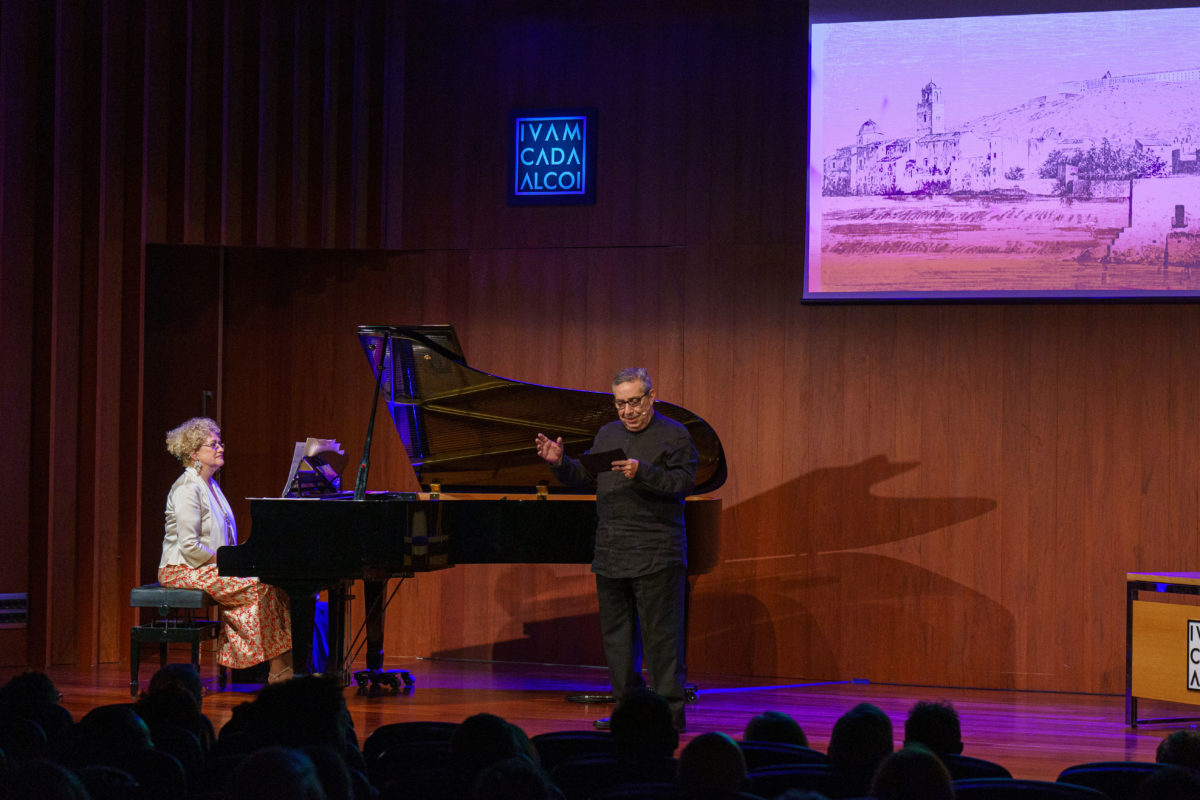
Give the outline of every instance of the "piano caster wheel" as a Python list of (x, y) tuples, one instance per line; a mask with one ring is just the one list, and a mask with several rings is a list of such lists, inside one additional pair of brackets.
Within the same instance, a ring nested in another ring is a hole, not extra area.
[(698, 692), (696, 684), (685, 684), (684, 689), (684, 699), (686, 704), (693, 704), (698, 702)]
[(390, 690), (389, 694), (410, 693), (415, 681), (410, 673), (405, 670), (361, 670), (354, 673), (353, 678), (357, 685), (357, 691), (358, 695), (379, 696), (385, 687)]

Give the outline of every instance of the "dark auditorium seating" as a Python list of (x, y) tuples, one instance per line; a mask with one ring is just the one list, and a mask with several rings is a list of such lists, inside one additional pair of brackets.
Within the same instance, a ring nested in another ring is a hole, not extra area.
[(432, 721), (411, 721), (383, 725), (367, 736), (363, 743), (362, 752), (368, 776), (372, 784), (381, 788), (410, 774), (421, 773), (423, 778), (435, 782), (454, 772), (451, 762), (450, 743), (459, 723)]
[(169, 725), (159, 725), (151, 728), (151, 735), (156, 750), (168, 753), (175, 757), (183, 768), (190, 785), (196, 785), (202, 778), (206, 769), (206, 757), (199, 740), (191, 731), (181, 727)]
[(749, 771), (747, 775), (748, 789), (751, 793), (764, 797), (775, 797), (790, 789), (819, 792), (829, 798), (860, 797), (863, 793), (855, 782), (826, 764), (792, 764), (770, 767)]
[(1094, 789), (1070, 784), (1035, 780), (1007, 778), (984, 778), (953, 781), (956, 800), (1108, 800), (1106, 795)]
[(667, 782), (674, 783), (678, 767), (678, 761), (672, 757), (643, 762), (624, 762), (612, 757), (592, 756), (563, 762), (550, 771), (551, 780), (562, 790), (566, 800), (587, 800), (597, 791), (623, 783), (652, 783)]
[(939, 756), (947, 768), (953, 780), (960, 780), (976, 778), (1012, 778), (1010, 770), (999, 764), (991, 761), (959, 754), (945, 754)]
[(41, 725), (30, 719), (10, 713), (0, 712), (0, 747), (6, 754), (12, 763), (19, 763), (43, 756), (47, 752), (48, 742), (47, 737)]
[(150, 795), (129, 772), (105, 765), (86, 765), (77, 769), (76, 773), (92, 800), (150, 800)]
[(457, 778), (465, 769), (451, 751), (449, 742), (421, 741), (392, 745), (368, 757), (364, 754), (368, 777), (374, 786), (383, 787), (393, 782), (420, 779), (423, 783), (438, 784)]
[(154, 750), (142, 751), (130, 751), (115, 753), (107, 753), (102, 758), (88, 759), (87, 764), (113, 767), (131, 775), (143, 789), (143, 796), (149, 800), (176, 800), (188, 797), (189, 787), (184, 769), (177, 759), (168, 753)]
[[(618, 784), (593, 794), (589, 800), (681, 800), (683, 796), (682, 791), (677, 784), (669, 782), (654, 782), (648, 783)], [(766, 800), (760, 796), (745, 791), (737, 793), (738, 800)]]
[(539, 755), (542, 768), (548, 772), (563, 762), (583, 757), (598, 756), (615, 757), (615, 747), (613, 738), (609, 732), (596, 730), (553, 731), (535, 735), (530, 738)]
[(439, 721), (411, 721), (383, 725), (373, 731), (363, 743), (362, 752), (366, 755), (379, 752), (390, 745), (414, 742), (442, 742), (449, 743), (458, 727), (459, 723)]
[(623, 783), (605, 788), (591, 795), (589, 800), (683, 800), (683, 793), (677, 784), (673, 782), (652, 782), (650, 783)]
[(1102, 761), (1074, 765), (1063, 770), (1057, 778), (1058, 782), (1092, 788), (1103, 792), (1112, 800), (1134, 800), (1138, 787), (1145, 778), (1159, 769), (1162, 765), (1151, 762), (1122, 761)]
[(773, 766), (791, 764), (828, 764), (827, 754), (810, 748), (797, 745), (766, 741), (741, 741), (737, 743), (745, 758), (747, 770), (761, 769)]

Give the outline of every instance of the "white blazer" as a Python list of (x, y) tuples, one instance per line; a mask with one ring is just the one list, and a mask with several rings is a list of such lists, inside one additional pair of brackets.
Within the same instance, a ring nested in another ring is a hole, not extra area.
[(195, 470), (187, 468), (169, 490), (165, 511), (165, 530), (162, 555), (159, 566), (184, 565), (194, 568), (202, 567), (221, 546), (237, 544), (236, 526), (231, 509), (219, 486), (213, 481), (211, 491)]

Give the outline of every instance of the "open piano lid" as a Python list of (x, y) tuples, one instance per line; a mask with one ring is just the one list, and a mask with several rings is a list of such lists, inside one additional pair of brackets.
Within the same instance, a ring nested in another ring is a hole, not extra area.
[[(587, 450), (600, 426), (616, 418), (610, 393), (557, 388), (505, 379), (468, 367), (452, 325), (360, 326), (357, 331), (374, 377), (378, 372), (381, 358), (387, 357), (380, 385), (395, 425), (422, 486), (440, 484), (443, 490), (531, 492), (538, 483), (550, 483), (551, 492), (556, 489), (550, 469), (536, 453), (533, 440), (539, 431), (553, 438), (562, 436), (567, 454), (577, 457)], [(715, 491), (727, 478), (722, 445), (715, 431), (700, 417), (681, 407), (658, 401), (655, 409), (687, 426), (699, 453), (695, 493)]]

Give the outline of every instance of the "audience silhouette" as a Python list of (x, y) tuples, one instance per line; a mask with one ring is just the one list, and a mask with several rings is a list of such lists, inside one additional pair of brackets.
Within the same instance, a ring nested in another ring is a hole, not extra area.
[(472, 800), (558, 800), (563, 796), (553, 785), (546, 774), (524, 755), (520, 755), (496, 761), (482, 770), (476, 779), (472, 791)]
[(71, 714), (59, 704), (61, 696), (54, 684), (44, 673), (30, 670), (12, 677), (0, 690), (0, 715), (9, 715), (33, 721), (40, 726), (48, 742), (54, 742), (69, 730), (74, 723)]
[(917, 744), (922, 745), (936, 755), (959, 754), (964, 750), (961, 735), (961, 725), (957, 712), (951, 703), (943, 701), (918, 701), (909, 711), (904, 730), (904, 745)]
[(253, 752), (245, 757), (229, 775), (225, 793), (226, 800), (328, 800), (320, 781), (316, 767), (309, 757), (295, 748), (278, 746), (270, 746)]
[(871, 785), (870, 796), (879, 800), (953, 800), (954, 794), (951, 777), (946, 767), (932, 751), (919, 744), (909, 744), (901, 749), (886, 756), (880, 764), (875, 774)]
[(725, 733), (710, 732), (697, 735), (682, 750), (679, 761), (678, 782), (685, 798), (689, 800), (735, 800), (745, 785), (747, 772), (744, 757), (736, 742)]
[(831, 766), (839, 773), (855, 795), (866, 795), (876, 770), (885, 757), (893, 751), (893, 728), (889, 717), (875, 705), (863, 702), (857, 705), (841, 716), (834, 725), (829, 742), (828, 753)]
[(613, 755), (595, 755), (568, 760), (555, 766), (551, 773), (552, 779), (568, 800), (584, 800), (597, 790), (619, 785), (675, 782), (678, 765), (673, 756), (679, 742), (679, 736), (668, 700), (646, 687), (639, 687), (627, 692), (611, 715), (610, 728), (613, 744)]
[(746, 725), (743, 735), (743, 741), (764, 741), (808, 747), (807, 738), (802, 728), (794, 718), (784, 712), (769, 710), (761, 713), (752, 718)]
[(301, 752), (313, 763), (317, 776), (327, 800), (355, 800), (359, 791), (353, 776), (355, 772), (347, 764), (346, 759), (340, 751), (329, 744), (303, 746)]
[(618, 759), (626, 763), (641, 763), (672, 758), (679, 742), (679, 733), (674, 725), (670, 706), (667, 700), (646, 687), (639, 687), (628, 692), (615, 709), (610, 720), (610, 728)]
[(1184, 729), (1173, 732), (1165, 737), (1159, 744), (1156, 750), (1156, 763), (1175, 765), (1200, 770), (1200, 732), (1193, 729)]
[[(745, 800), (764, 772), (748, 770), (743, 746), (724, 733), (710, 732), (694, 736), (674, 759), (680, 741), (667, 701), (646, 687), (628, 693), (611, 716), (612, 755), (591, 755), (563, 760), (549, 776), (541, 767), (537, 748), (523, 729), (494, 714), (477, 713), (458, 723), (443, 723), (446, 738), (417, 747), (429, 764), (408, 760), (375, 786), (369, 778), (340, 683), (333, 677), (306, 676), (268, 685), (253, 699), (237, 706), (217, 736), (201, 709), (202, 687), (192, 665), (172, 664), (159, 671), (136, 702), (98, 706), (73, 723), (51, 679), (34, 671), (15, 676), (0, 689), (0, 721), (7, 725), (0, 749), (0, 800), (275, 800), (582, 800), (603, 792), (606, 797), (668, 796), (692, 800)], [(837, 783), (822, 783), (839, 796), (872, 797), (878, 800), (953, 800), (953, 773), (941, 759), (964, 759), (960, 719), (949, 701), (920, 701), (911, 708), (905, 723), (904, 748), (893, 752), (893, 726), (886, 713), (870, 703), (859, 703), (837, 719), (829, 738), (828, 763), (797, 762), (797, 771), (833, 776)], [(1162, 767), (1142, 781), (1137, 800), (1168, 800), (1200, 797), (1200, 733), (1189, 728), (1165, 736), (1155, 754)], [(808, 739), (798, 721), (782, 711), (767, 710), (746, 721), (743, 742), (763, 748), (808, 748)], [(816, 792), (789, 788), (776, 800), (820, 800)], [(32, 733), (17, 743), (17, 729)]]
[(529, 763), (531, 768), (541, 771), (537, 764), (536, 753), (523, 730), (498, 716), (486, 713), (480, 713), (467, 718), (459, 726), (450, 741), (450, 750), (455, 759), (459, 771), (452, 777), (457, 788), (449, 794), (464, 797), (495, 785), (505, 773), (501, 770), (492, 774), (480, 787), (481, 780), (490, 768), (500, 763), (523, 759)]
[(1200, 797), (1200, 774), (1195, 770), (1173, 764), (1166, 764), (1161, 768), (1143, 779), (1135, 795), (1136, 800), (1195, 800)]
[(159, 669), (152, 678), (146, 691), (141, 694), (135, 704), (135, 711), (147, 723), (156, 742), (155, 733), (167, 727), (181, 728), (191, 732), (196, 738), (205, 754), (209, 752), (215, 740), (215, 730), (210, 720), (202, 713), (203, 691), (201, 680), (194, 666), (189, 663), (171, 663)]

